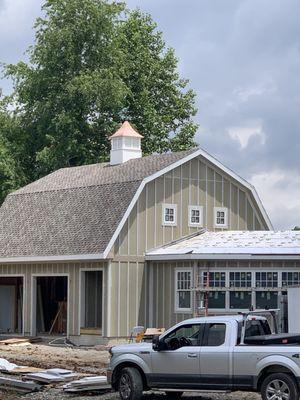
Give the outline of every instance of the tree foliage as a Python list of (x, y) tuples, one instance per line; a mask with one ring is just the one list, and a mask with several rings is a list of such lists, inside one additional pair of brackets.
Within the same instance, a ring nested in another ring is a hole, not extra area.
[(61, 167), (79, 165), (107, 160), (110, 147), (108, 137), (124, 119), (129, 119), (145, 137), (143, 144), (144, 154), (187, 149), (194, 145), (194, 135), (197, 127), (191, 119), (195, 114), (195, 93), (187, 88), (188, 81), (180, 78), (177, 69), (177, 60), (172, 49), (167, 48), (162, 36), (151, 17), (139, 11), (127, 11), (123, 3), (100, 0), (46, 0), (43, 6), (44, 17), (35, 21), (36, 39), (34, 44), (29, 50), (29, 63), (20, 62), (6, 67), (6, 75), (14, 80), (13, 100), (19, 128), (17, 134), (9, 136), (11, 146), (17, 149), (18, 158), (27, 180), (31, 181)]
[(8, 140), (9, 137), (12, 133), (15, 134), (17, 130), (17, 125), (16, 120), (5, 111), (0, 109), (0, 205), (8, 193), (18, 187), (25, 182), (25, 180), (18, 162)]

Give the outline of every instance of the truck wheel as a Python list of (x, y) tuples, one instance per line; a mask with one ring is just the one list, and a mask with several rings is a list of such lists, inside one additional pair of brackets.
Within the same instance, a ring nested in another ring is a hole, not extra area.
[(275, 373), (266, 377), (262, 384), (261, 389), (262, 400), (299, 400), (299, 395), (297, 385), (293, 377), (287, 374), (283, 373)]
[(172, 399), (177, 400), (181, 399), (181, 398), (183, 394), (183, 392), (167, 392), (165, 393), (168, 400), (169, 398), (170, 400)]
[(135, 368), (129, 368), (124, 368), (121, 372), (118, 386), (120, 398), (123, 400), (141, 400), (143, 393), (143, 383), (141, 375), (139, 371)]

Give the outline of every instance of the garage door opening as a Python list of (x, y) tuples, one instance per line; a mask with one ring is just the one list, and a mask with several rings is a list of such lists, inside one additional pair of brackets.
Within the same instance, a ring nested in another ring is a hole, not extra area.
[(0, 280), (0, 334), (8, 334), (12, 333), (17, 334), (23, 334), (23, 277), (1, 277)]
[(81, 334), (91, 334), (102, 335), (102, 321), (103, 313), (102, 309), (103, 305), (103, 271), (83, 271), (81, 278), (81, 293), (83, 294), (81, 300)]
[(49, 335), (67, 335), (67, 315), (68, 305), (67, 301), (68, 297), (68, 278), (65, 276), (45, 276), (36, 278), (36, 331), (38, 335), (48, 334)]

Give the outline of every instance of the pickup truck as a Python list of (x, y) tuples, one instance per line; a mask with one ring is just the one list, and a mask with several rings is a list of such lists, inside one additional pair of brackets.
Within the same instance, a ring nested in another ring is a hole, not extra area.
[(153, 343), (141, 343), (120, 345), (110, 348), (111, 359), (107, 372), (108, 380), (114, 390), (119, 391), (121, 400), (141, 400), (144, 391), (151, 390), (163, 390), (169, 399), (179, 399), (185, 391), (199, 391), (203, 392), (220, 391), (224, 392), (237, 391), (260, 392), (263, 400), (299, 400), (300, 376), (300, 336), (288, 334), (272, 334), (268, 321), (265, 316), (248, 313), (244, 315), (240, 315), (194, 318), (181, 322), (153, 340)]

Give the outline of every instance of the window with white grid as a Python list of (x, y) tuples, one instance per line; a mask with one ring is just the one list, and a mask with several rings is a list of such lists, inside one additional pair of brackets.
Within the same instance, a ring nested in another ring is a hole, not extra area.
[[(202, 285), (206, 287), (206, 286), (213, 287), (223, 287), (223, 289), (226, 285), (226, 276), (225, 272), (203, 272), (202, 279)], [(207, 280), (209, 276), (209, 285), (207, 285)]]
[(216, 227), (227, 228), (228, 224), (228, 209), (223, 207), (215, 207), (214, 210), (214, 226)]
[(256, 277), (255, 275), (256, 281), (256, 287), (275, 288), (279, 287), (278, 286), (278, 273), (276, 272), (256, 272)]
[(203, 226), (203, 207), (190, 205), (188, 209), (189, 217), (189, 226), (194, 227), (194, 226), (199, 227)]
[(282, 272), (282, 287), (291, 286), (296, 286), (300, 285), (300, 272)]
[(250, 272), (230, 272), (229, 275), (229, 286), (232, 287), (242, 288), (245, 287), (251, 287), (252, 285), (252, 273)]
[(176, 269), (175, 271), (176, 277), (175, 275), (176, 294), (175, 305), (176, 311), (190, 311), (192, 306), (191, 301), (192, 278), (192, 270), (185, 268), (183, 269)]
[(177, 226), (177, 208), (176, 204), (163, 204), (162, 211), (163, 215), (162, 216), (162, 224), (165, 225)]

